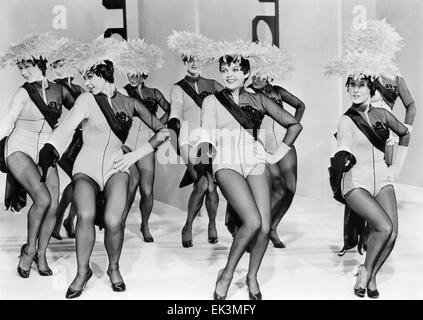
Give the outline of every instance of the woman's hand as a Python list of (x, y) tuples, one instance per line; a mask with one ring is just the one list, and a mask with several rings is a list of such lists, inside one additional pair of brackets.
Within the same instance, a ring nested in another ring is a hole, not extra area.
[(113, 165), (113, 169), (119, 171), (125, 171), (129, 170), (129, 167), (139, 160), (146, 156), (147, 155), (154, 152), (154, 148), (152, 146), (149, 142), (146, 142), (145, 144), (131, 152), (129, 152), (120, 156), (115, 160)]
[(170, 132), (168, 128), (161, 128), (157, 133), (157, 141), (159, 142), (163, 142), (167, 140), (170, 140)]
[(39, 158), (38, 165), (42, 170), (42, 175), (40, 180), (41, 182), (45, 182), (49, 166), (50, 167), (55, 167), (56, 163), (59, 159), (60, 158), (58, 153), (54, 146), (49, 143), (46, 143), (41, 149), (39, 153)]
[(272, 153), (266, 152), (265, 159), (266, 163), (272, 165), (280, 161), (291, 149), (288, 145), (282, 142), (280, 146), (276, 149), (274, 153)]
[(399, 165), (394, 163), (392, 165), (388, 167), (387, 173), (388, 181), (393, 182), (399, 177), (400, 169)]

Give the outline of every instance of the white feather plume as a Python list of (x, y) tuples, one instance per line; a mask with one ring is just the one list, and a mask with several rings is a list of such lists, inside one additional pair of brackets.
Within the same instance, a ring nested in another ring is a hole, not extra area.
[(255, 60), (251, 65), (251, 72), (256, 75), (262, 78), (266, 78), (272, 81), (280, 82), (286, 79), (294, 70), (292, 64), (292, 60), (290, 56), (286, 51), (279, 48), (273, 45), (266, 45), (266, 50), (262, 53), (266, 55), (265, 62), (261, 59)]
[(42, 58), (51, 61), (50, 55), (57, 45), (57, 40), (51, 34), (47, 33), (40, 34), (31, 34), (27, 35), (24, 39), (18, 42), (12, 44), (5, 50), (0, 54), (0, 70), (8, 66), (14, 66), (18, 62), (25, 60), (29, 60), (34, 58), (38, 59)]
[(210, 39), (203, 35), (187, 31), (177, 31), (173, 30), (171, 35), (168, 36), (167, 41), (168, 48), (172, 49), (178, 53), (183, 56), (189, 57), (193, 57), (199, 60), (200, 64), (206, 64), (211, 62), (207, 60), (210, 54), (210, 52), (213, 48), (214, 42)]
[(76, 64), (80, 72), (85, 72), (91, 68), (99, 64), (104, 63), (105, 60), (109, 60), (115, 64), (119, 59), (120, 56), (125, 52), (126, 48), (126, 44), (125, 42), (112, 37), (107, 38), (103, 38), (103, 35), (96, 38), (89, 44), (84, 44), (79, 53), (77, 54), (76, 59), (77, 60)]
[(78, 70), (79, 57), (83, 56), (85, 47), (81, 42), (70, 39), (66, 37), (63, 37), (57, 40), (56, 48), (52, 52), (50, 56), (50, 62), (61, 61), (65, 64), (70, 74), (75, 74)]
[(351, 75), (355, 76), (364, 75), (376, 77), (383, 76), (390, 79), (394, 79), (399, 73), (398, 67), (396, 65), (389, 56), (383, 54), (379, 54), (365, 50), (366, 51), (347, 51), (341, 59), (331, 63), (325, 67), (325, 76), (347, 76)]
[(120, 72), (125, 74), (130, 73), (142, 73), (147, 74), (154, 70), (161, 68), (164, 62), (163, 55), (163, 50), (159, 47), (153, 44), (149, 44), (144, 41), (144, 39), (127, 40), (124, 52), (121, 54), (116, 62), (116, 69)]
[(358, 51), (366, 50), (378, 54), (383, 54), (395, 59), (395, 55), (403, 46), (403, 39), (391, 25), (387, 23), (385, 19), (381, 20), (372, 20), (370, 19), (366, 21), (366, 28), (360, 29), (351, 28), (350, 32), (346, 35), (345, 42), (345, 47), (347, 50)]

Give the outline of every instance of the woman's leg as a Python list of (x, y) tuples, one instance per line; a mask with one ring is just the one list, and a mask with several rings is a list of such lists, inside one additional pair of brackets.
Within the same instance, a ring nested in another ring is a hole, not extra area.
[(208, 172), (207, 176), (208, 180), (208, 188), (205, 197), (205, 204), (207, 211), (209, 219), (208, 230), (208, 239), (209, 243), (217, 243), (218, 239), (216, 227), (216, 221), (217, 210), (219, 202), (219, 199), (216, 187), (213, 178)]
[(154, 240), (150, 232), (148, 223), (152, 211), (154, 200), (153, 190), (155, 174), (155, 154), (151, 153), (137, 162), (137, 166), (140, 174), (140, 184), (139, 182), (141, 198), (140, 202), (141, 220), (141, 224), (140, 229), (142, 233), (145, 242), (153, 242)]
[(247, 178), (248, 185), (249, 185), (260, 214), (261, 216), (261, 228), (258, 233), (255, 241), (251, 249), (250, 255), (249, 268), (247, 276), (249, 291), (251, 294), (256, 295), (260, 293), (259, 286), (257, 280), (257, 274), (266, 250), (268, 246), (271, 221), (270, 194), (271, 194), (270, 185), (270, 173), (264, 164), (260, 164), (255, 167)]
[(388, 185), (381, 189), (380, 193), (376, 196), (376, 200), (389, 216), (391, 220), (393, 227), (392, 232), (387, 242), (374, 267), (368, 287), (372, 290), (376, 290), (376, 275), (390, 254), (394, 247), (398, 232), (398, 223), (397, 204), (396, 197), (393, 185)]
[(369, 237), (367, 250), (364, 264), (365, 270), (365, 275), (362, 275), (358, 284), (360, 288), (366, 288), (374, 269), (376, 262), (379, 257), (392, 233), (392, 222), (385, 210), (368, 191), (361, 188), (357, 188), (349, 192), (345, 197), (346, 201), (355, 212), (365, 220), (367, 221), (372, 228), (372, 232)]
[[(281, 175), (280, 178), (280, 183), (276, 184), (277, 189), (276, 192), (276, 196), (277, 200), (274, 206), (272, 206), (272, 221), (271, 225), (270, 238), (275, 247), (285, 248), (284, 243), (279, 238), (277, 234), (277, 227), (291, 205), (296, 191), (297, 179), (297, 154), (294, 146), (282, 160), (277, 163)], [(272, 176), (273, 179), (278, 177)]]
[(226, 265), (216, 283), (216, 294), (220, 296), (225, 296), (228, 290), (236, 267), (239, 261), (246, 249), (248, 244), (252, 239), (261, 227), (261, 217), (252, 193), (246, 179), (236, 171), (229, 169), (222, 169), (216, 172), (216, 178), (220, 189), (230, 205), (238, 215), (242, 223), (235, 235), (231, 246)]
[(138, 188), (140, 179), (140, 175), (137, 167), (136, 164), (135, 164), (130, 167), (130, 176), (129, 181), (128, 192), (126, 200), (126, 203), (123, 216), (123, 222), (125, 226), (126, 224), (126, 220), (135, 198), (136, 192)]
[(55, 225), (56, 219), (57, 210), (59, 201), (59, 180), (57, 168), (50, 167), (48, 170), (45, 183), (49, 191), (51, 200), (50, 204), (47, 210), (42, 223), (38, 239), (38, 245), (37, 252), (38, 264), (39, 270), (50, 270), (47, 263), (46, 256), (46, 251)]
[(60, 235), (61, 226), (62, 224), (65, 212), (69, 204), (71, 203), (73, 194), (72, 195), (73, 189), (72, 183), (69, 183), (65, 188), (63, 191), (59, 204), (57, 211), (56, 217), (56, 221), (53, 232), (52, 236), (57, 239), (60, 240), (62, 239)]
[(28, 193), (33, 202), (28, 211), (27, 234), (27, 239), (26, 254), (22, 255), (20, 259), (19, 266), (25, 270), (29, 270), (35, 256), (38, 236), (44, 216), (50, 204), (50, 194), (45, 184), (39, 181), (41, 177), (36, 165), (30, 157), (22, 152), (17, 151), (10, 155), (7, 159), (7, 165), (10, 172)]
[(71, 238), (75, 238), (75, 231), (74, 224), (74, 220), (76, 216), (76, 207), (73, 201), (72, 200), (71, 205), (68, 214), (67, 218), (64, 221), (64, 225), (68, 234), (68, 237)]
[(129, 180), (129, 175), (126, 173), (120, 172), (112, 175), (108, 180), (104, 189), (105, 203), (104, 215), (105, 225), (105, 233), (104, 242), (109, 260), (108, 273), (112, 283), (115, 284), (123, 281), (122, 277), (119, 271), (119, 261), (122, 249), (124, 238), (124, 234), (123, 213), (125, 206), (125, 200), (127, 195)]
[(75, 204), (77, 212), (76, 235), (77, 274), (70, 286), (73, 290), (81, 290), (86, 279), (89, 269), (89, 262), (95, 241), (95, 231), (94, 224), (96, 205), (96, 198), (98, 191), (98, 186), (94, 180), (88, 176), (82, 173), (78, 173), (73, 176), (73, 183), (74, 187), (73, 196), (73, 201)]

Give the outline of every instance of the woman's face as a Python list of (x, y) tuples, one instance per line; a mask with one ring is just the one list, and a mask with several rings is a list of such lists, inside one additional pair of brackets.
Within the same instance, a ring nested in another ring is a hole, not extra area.
[(267, 78), (262, 78), (257, 75), (254, 75), (252, 78), (252, 82), (253, 86), (257, 88), (261, 88), (267, 85)]
[(102, 78), (98, 76), (93, 72), (89, 71), (85, 73), (83, 77), (85, 82), (86, 87), (88, 88), (91, 93), (96, 94), (100, 93), (104, 88), (105, 86), (106, 81)]
[(139, 73), (128, 73), (127, 76), (128, 81), (131, 86), (136, 87), (141, 84), (142, 84), (143, 80), (142, 75)]
[(249, 75), (249, 73), (245, 74), (244, 73), (241, 69), (241, 68), (238, 62), (232, 62), (228, 65), (226, 64), (222, 64), (220, 68), (221, 75), (224, 83), (225, 87), (231, 90), (234, 90), (242, 87), (244, 84)]
[(56, 77), (60, 79), (68, 76), (67, 72), (68, 70), (68, 68), (65, 63), (66, 62), (60, 61), (51, 64), (52, 69), (55, 76)]
[(192, 58), (185, 63), (186, 65), (186, 69), (189, 75), (194, 76), (194, 77), (199, 75), (201, 70), (200, 67), (200, 65), (198, 59)]
[(22, 76), (25, 80), (26, 82), (30, 83), (41, 80), (43, 77), (42, 71), (40, 69), (37, 65), (33, 65), (32, 63), (28, 62), (23, 62), (25, 63), (20, 63), (19, 62), (18, 67)]
[(370, 100), (370, 90), (368, 86), (368, 80), (361, 78), (357, 78), (359, 79), (354, 79), (350, 80), (348, 87), (348, 92), (353, 103), (357, 104), (361, 104)]

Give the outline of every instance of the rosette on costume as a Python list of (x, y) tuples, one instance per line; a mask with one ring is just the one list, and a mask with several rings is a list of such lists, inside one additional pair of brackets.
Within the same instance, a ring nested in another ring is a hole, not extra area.
[(15, 66), (19, 62), (34, 59), (51, 61), (51, 55), (53, 51), (57, 48), (58, 43), (54, 36), (48, 33), (43, 33), (39, 34), (31, 34), (27, 35), (24, 39), (18, 42), (12, 44), (5, 50), (0, 54), (0, 70), (8, 66)]
[(205, 65), (213, 62), (214, 61), (209, 59), (212, 58), (209, 53), (213, 50), (214, 42), (210, 39), (203, 35), (187, 31), (177, 31), (173, 30), (171, 35), (168, 36), (167, 41), (168, 48), (172, 49), (178, 53), (182, 56), (196, 58), (201, 64)]
[(163, 50), (158, 46), (153, 44), (149, 44), (143, 39), (132, 39), (125, 42), (125, 49), (119, 57), (116, 63), (116, 69), (120, 72), (125, 74), (132, 73), (141, 73), (148, 74), (152, 71), (161, 68), (164, 62), (163, 55)]
[(75, 64), (80, 72), (83, 73), (100, 64), (104, 63), (105, 60), (109, 60), (114, 64), (118, 61), (120, 56), (125, 52), (126, 48), (126, 42), (112, 37), (108, 38), (104, 38), (102, 34), (96, 38), (89, 44), (84, 44), (76, 57), (77, 62)]

